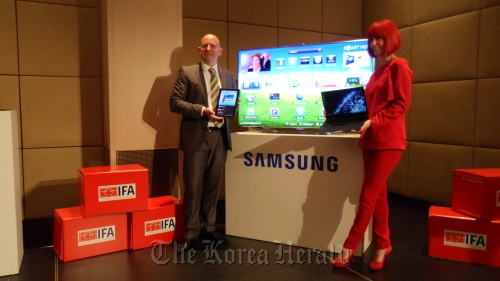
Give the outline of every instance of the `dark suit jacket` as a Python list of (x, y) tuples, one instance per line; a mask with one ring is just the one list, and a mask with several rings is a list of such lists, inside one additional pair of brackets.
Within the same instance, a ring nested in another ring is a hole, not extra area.
[[(172, 112), (182, 114), (180, 129), (180, 142), (179, 146), (180, 150), (189, 153), (194, 153), (199, 149), (203, 142), (207, 133), (207, 128), (209, 120), (206, 116), (200, 114), (203, 106), (208, 107), (207, 92), (206, 85), (201, 63), (193, 65), (182, 67), (178, 73), (178, 77), (175, 83), (172, 95), (170, 99), (170, 108)], [(218, 70), (221, 86), (223, 88), (237, 88), (233, 74), (229, 70), (219, 67)], [(225, 120), (225, 125), (222, 130), (225, 144), (228, 150), (232, 150), (229, 124), (229, 120)]]
[(264, 59), (262, 62), (262, 70), (265, 71), (269, 71), (271, 67), (271, 63), (270, 59), (264, 62)]

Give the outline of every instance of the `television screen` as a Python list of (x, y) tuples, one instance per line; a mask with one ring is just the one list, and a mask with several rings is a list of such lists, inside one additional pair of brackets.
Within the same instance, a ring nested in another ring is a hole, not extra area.
[(341, 88), (363, 86), (367, 83), (374, 69), (374, 59), (370, 57), (367, 51), (369, 42), (365, 39), (309, 45), (247, 50), (238, 51), (238, 86), (240, 90), (240, 101), (238, 113), (238, 122), (239, 126), (264, 127), (317, 128), (321, 126), (325, 120), (321, 92)]

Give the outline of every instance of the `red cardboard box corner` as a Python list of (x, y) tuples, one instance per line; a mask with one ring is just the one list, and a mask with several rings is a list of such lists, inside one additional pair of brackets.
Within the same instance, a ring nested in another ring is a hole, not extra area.
[(458, 169), (454, 170), (453, 177), (452, 209), (457, 212), (480, 219), (490, 221), (500, 219), (500, 168), (493, 168), (489, 169)]

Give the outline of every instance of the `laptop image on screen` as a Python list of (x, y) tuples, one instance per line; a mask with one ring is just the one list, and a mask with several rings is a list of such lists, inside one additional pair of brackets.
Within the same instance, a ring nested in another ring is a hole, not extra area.
[(363, 86), (354, 88), (348, 88), (326, 91), (321, 93), (326, 116), (326, 119), (323, 125), (319, 128), (318, 133), (323, 134), (339, 132), (348, 132), (352, 130), (359, 130), (363, 124), (368, 118), (368, 114)]

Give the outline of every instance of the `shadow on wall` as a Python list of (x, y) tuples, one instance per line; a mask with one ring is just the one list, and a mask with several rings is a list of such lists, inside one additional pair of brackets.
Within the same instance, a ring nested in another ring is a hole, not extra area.
[(146, 102), (143, 109), (143, 121), (155, 130), (156, 134), (154, 148), (154, 153), (151, 165), (149, 165), (151, 182), (151, 197), (166, 195), (171, 195), (178, 198), (180, 194), (178, 181), (177, 156), (179, 137), (179, 133), (180, 115), (170, 111), (170, 105), (169, 101), (177, 76), (177, 71), (181, 67), (182, 53), (182, 47), (177, 47), (172, 52), (170, 59), (170, 75), (156, 77)]
[(77, 177), (73, 179), (71, 179), (48, 181), (42, 181), (32, 188), (29, 192), (25, 193), (24, 201), (25, 211), (25, 218), (33, 219), (53, 217), (54, 213), (54, 209), (80, 206), (80, 196), (79, 181)]
[(80, 191), (78, 178), (73, 179), (69, 179), (49, 181), (43, 181), (33, 187), (31, 191), (26, 193), (24, 199), (25, 213), (25, 217), (30, 219), (23, 219), (23, 234), (24, 248), (27, 249), (52, 245), (53, 239), (53, 233), (54, 209), (80, 206)]

